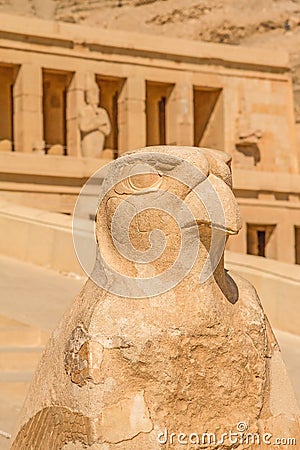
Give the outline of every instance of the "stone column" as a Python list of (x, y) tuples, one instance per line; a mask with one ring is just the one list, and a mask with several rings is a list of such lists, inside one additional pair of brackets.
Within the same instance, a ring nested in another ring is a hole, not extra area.
[(286, 262), (292, 264), (295, 262), (295, 230), (294, 226), (293, 215), (291, 215), (291, 210), (287, 209), (281, 212), (281, 220), (278, 221), (276, 232), (277, 238), (276, 242), (277, 248), (277, 258), (279, 261)]
[(15, 151), (22, 152), (32, 152), (34, 149), (39, 150), (43, 149), (43, 118), (42, 95), (43, 88), (42, 81), (42, 68), (38, 65), (25, 63), (20, 68), (17, 75), (13, 90), (14, 104), (14, 131)]
[(194, 119), (193, 96), (193, 86), (191, 82), (181, 82), (176, 83), (167, 101), (166, 114), (166, 145), (194, 145)]
[(81, 156), (81, 146), (80, 133), (78, 125), (78, 116), (80, 111), (84, 105), (84, 96), (86, 76), (86, 72), (82, 71), (78, 71), (74, 73), (67, 92), (67, 106), (66, 110), (67, 130), (67, 151), (69, 156), (73, 156), (77, 157)]
[(146, 122), (145, 109), (146, 87), (145, 79), (135, 76), (128, 77), (119, 96), (118, 105), (119, 147), (119, 155), (131, 149), (134, 149), (142, 147), (146, 145)]

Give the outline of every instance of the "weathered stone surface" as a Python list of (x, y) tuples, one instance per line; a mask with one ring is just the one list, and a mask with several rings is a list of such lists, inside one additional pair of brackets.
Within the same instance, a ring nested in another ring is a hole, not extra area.
[[(241, 225), (237, 204), (231, 189), (230, 158), (217, 151), (187, 147), (151, 147), (125, 155), (115, 162), (103, 186), (113, 183), (99, 206), (96, 222), (96, 233), (102, 260), (118, 273), (137, 279), (136, 288), (141, 290), (141, 280), (148, 276), (155, 285), (157, 276), (173, 265), (181, 251), (180, 244), (185, 232), (188, 256), (198, 244), (197, 256), (188, 273), (169, 289), (157, 295), (137, 297), (133, 288), (130, 295), (117, 295), (112, 292), (118, 276), (107, 271), (107, 278), (103, 288), (93, 280), (101, 267), (97, 261), (95, 270), (50, 340), (34, 379), (23, 410), (20, 427), (12, 448), (22, 450), (31, 446), (38, 434), (41, 445), (33, 448), (152, 450), (162, 448), (158, 438), (166, 429), (169, 434), (164, 448), (177, 448), (179, 439), (186, 440), (181, 433), (194, 438), (193, 448), (200, 448), (196, 443), (196, 434), (213, 433), (220, 439), (222, 433), (235, 432), (242, 422), (249, 433), (272, 433), (273, 437), (288, 436), (299, 439), (299, 412), (286, 376), (279, 349), (254, 288), (242, 278), (224, 269), (222, 237), (238, 232)], [(162, 254), (148, 262), (125, 258), (134, 248), (141, 257), (161, 241), (150, 233), (156, 229), (162, 230), (166, 238)], [(212, 450), (270, 448), (241, 442), (232, 443), (227, 436), (223, 443), (208, 443), (203, 447)], [(202, 179), (192, 190), (180, 180), (185, 177), (196, 182), (188, 168), (196, 168)], [(215, 192), (219, 203), (215, 205), (225, 215), (211, 220), (209, 206)], [(172, 194), (178, 201), (178, 209), (162, 211), (161, 207)], [(157, 202), (149, 209), (136, 212), (134, 207), (136, 198), (147, 206), (153, 195)], [(218, 262), (204, 280), (200, 279), (206, 260)], [(114, 218), (124, 203), (129, 209), (114, 230)], [(208, 183), (211, 188), (201, 204), (197, 192)], [(194, 213), (195, 226), (182, 211), (187, 207)], [(219, 244), (212, 249), (211, 241), (216, 232)], [(285, 443), (276, 447), (281, 450), (289, 448)], [(181, 165), (187, 161), (191, 166)]]
[(76, 327), (67, 345), (65, 356), (65, 366), (67, 374), (69, 375), (72, 381), (80, 386), (82, 386), (89, 381), (96, 383), (100, 376), (100, 369), (102, 361), (103, 346), (99, 342), (92, 340), (84, 330), (80, 327)]
[(107, 407), (103, 410), (101, 420), (98, 426), (98, 431), (105, 441), (112, 443), (116, 443), (132, 439), (140, 433), (148, 433), (152, 430), (153, 425), (149, 415), (149, 410), (145, 402), (144, 396), (144, 392), (138, 392), (114, 405)]

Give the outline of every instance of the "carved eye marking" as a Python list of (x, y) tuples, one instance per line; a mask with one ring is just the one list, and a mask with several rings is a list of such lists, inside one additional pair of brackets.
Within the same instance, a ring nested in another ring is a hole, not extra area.
[(135, 190), (142, 190), (152, 188), (157, 188), (161, 185), (162, 177), (154, 168), (149, 165), (143, 164), (137, 164), (130, 170), (130, 175), (128, 179), (128, 183), (131, 188)]

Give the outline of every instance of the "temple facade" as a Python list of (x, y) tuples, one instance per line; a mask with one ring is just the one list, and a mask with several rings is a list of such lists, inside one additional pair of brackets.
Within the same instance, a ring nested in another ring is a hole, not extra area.
[[(209, 147), (225, 151), (232, 156), (234, 192), (238, 200), (244, 223), (243, 229), (230, 243), (230, 250), (267, 257), (300, 265), (300, 151), (296, 143), (291, 76), (287, 54), (224, 45), (203, 43), (116, 31), (7, 15), (2, 14), (0, 38), (0, 197), (24, 205), (63, 213), (71, 214), (81, 187), (94, 171), (128, 150), (154, 145), (172, 145)], [(97, 153), (89, 151), (97, 146)]]

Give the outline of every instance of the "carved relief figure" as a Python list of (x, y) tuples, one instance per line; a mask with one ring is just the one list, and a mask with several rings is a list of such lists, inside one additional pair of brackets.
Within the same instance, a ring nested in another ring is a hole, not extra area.
[(79, 115), (79, 125), (81, 136), (81, 151), (83, 157), (100, 158), (104, 148), (105, 141), (105, 137), (109, 135), (111, 131), (111, 124), (109, 116), (106, 110), (99, 106), (100, 98), (100, 91), (99, 87), (94, 79), (88, 76), (87, 85), (85, 92), (85, 105)]

